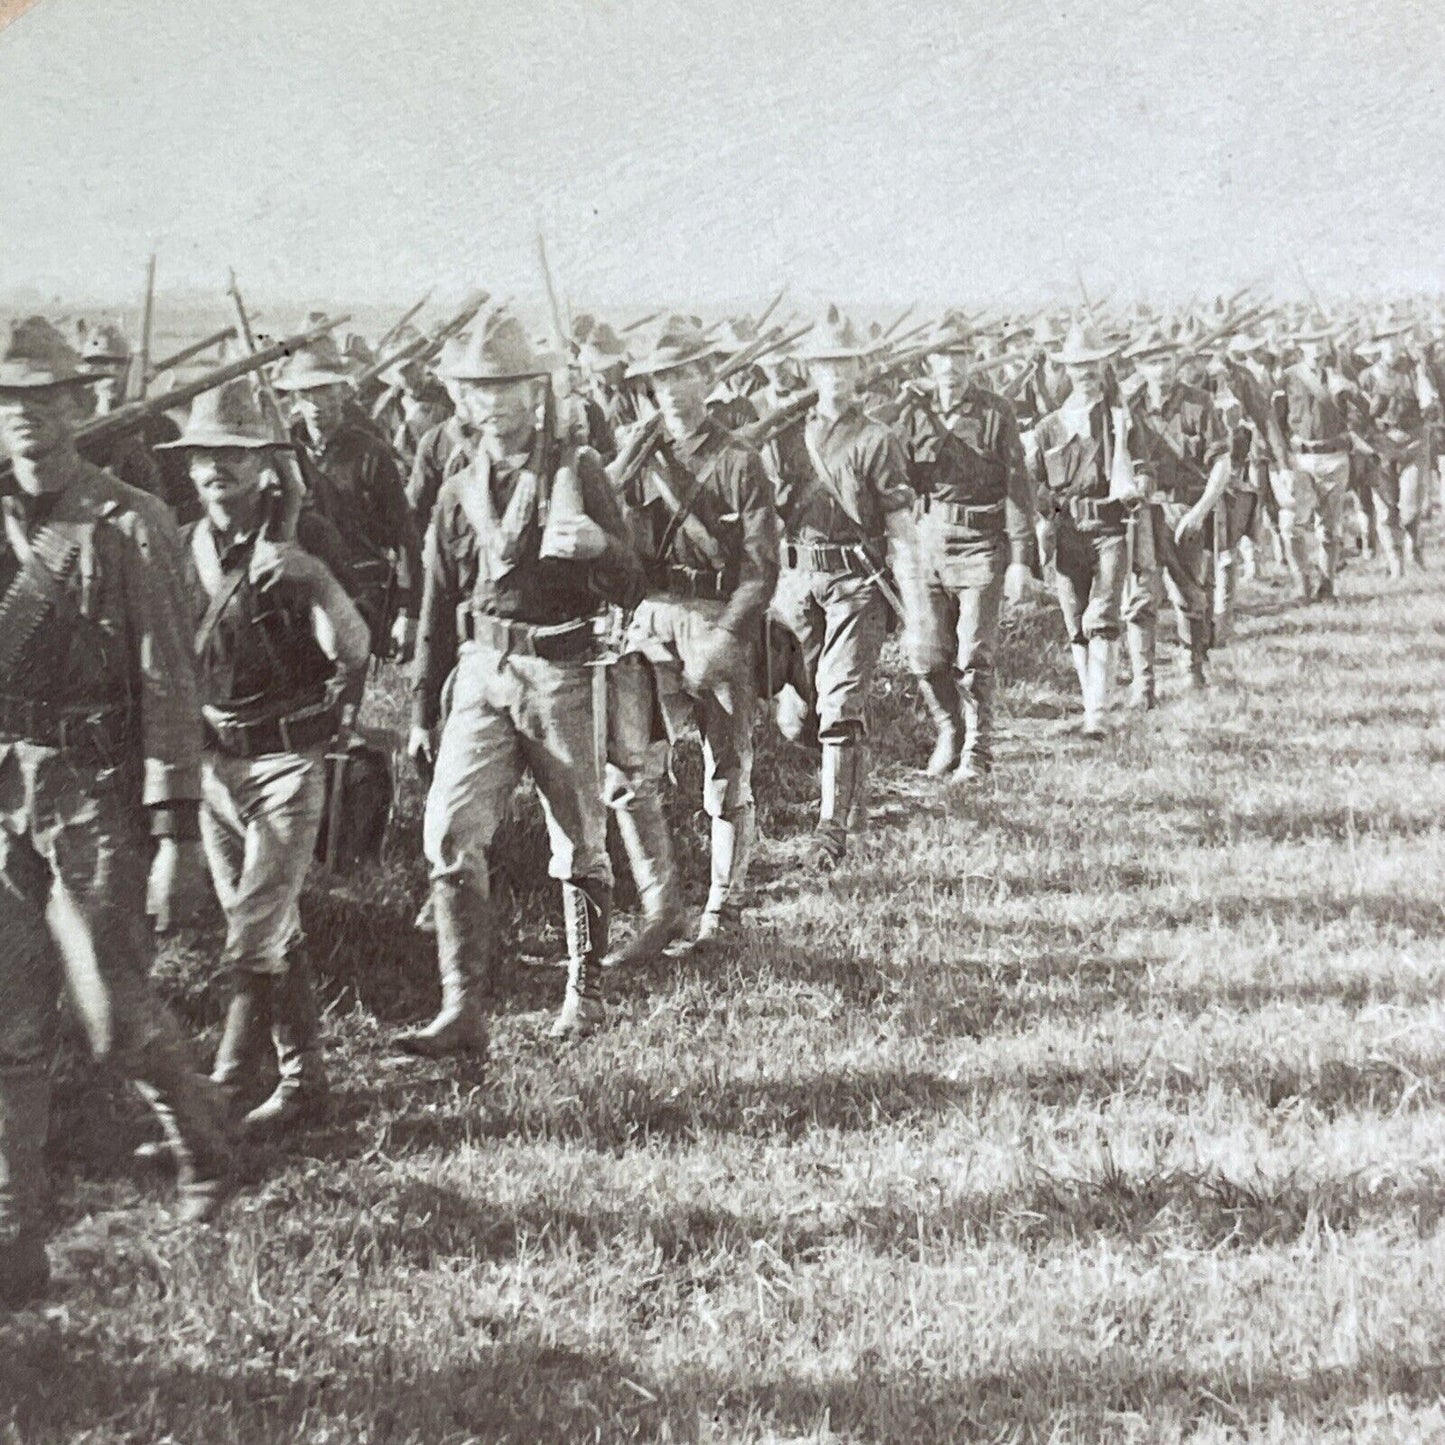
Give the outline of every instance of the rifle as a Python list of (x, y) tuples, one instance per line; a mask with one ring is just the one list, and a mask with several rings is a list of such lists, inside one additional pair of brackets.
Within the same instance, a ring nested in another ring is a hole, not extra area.
[(235, 326), (230, 326), (220, 330), (200, 341), (191, 344), (151, 365), (147, 381), (223, 343), (235, 338), (237, 334)]
[(756, 324), (756, 331), (760, 334), (768, 321), (780, 304), (786, 292), (786, 285), (776, 295), (760, 315)]
[(420, 311), (428, 303), (433, 291), (429, 289), (427, 293), (401, 316), (397, 322), (392, 325), (377, 343), (376, 350), (379, 354), (393, 341), (400, 332)]
[(377, 361), (360, 373), (353, 385), (360, 391), (393, 365), (416, 358), (423, 364), (427, 364), (439, 353), (446, 342), (463, 331), (490, 298), (489, 293), (482, 291), (477, 293), (448, 321), (432, 333), (414, 339), (390, 355)]
[[(289, 450), (280, 454), (278, 472), (282, 490), (277, 510), (267, 525), (267, 533), (274, 540), (293, 541), (306, 490), (305, 482), (294, 456)], [(288, 428), (279, 400), (263, 368), (255, 374), (261, 398), (279, 442), (288, 439)], [(239, 329), (248, 353), (253, 357), (257, 354), (257, 343), (233, 268), (229, 273), (229, 293), (236, 312)]]
[(156, 262), (156, 255), (152, 251), (148, 260), (142, 309), (139, 348), (128, 369), (124, 394), (127, 403), (144, 399), (147, 383), (150, 376), (150, 355), (152, 340)]

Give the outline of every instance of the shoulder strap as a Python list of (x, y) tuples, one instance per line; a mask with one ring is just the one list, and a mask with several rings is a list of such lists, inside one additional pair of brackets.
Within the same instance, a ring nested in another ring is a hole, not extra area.
[(861, 520), (845, 502), (838, 482), (824, 461), (805, 420), (803, 426), (803, 440), (815, 474), (830, 498), (857, 532), (860, 542), (867, 542)]
[[(721, 570), (727, 562), (725, 550), (710, 523), (716, 521), (703, 515), (706, 508), (706, 484), (716, 466), (716, 451), (704, 459), (713, 464), (689, 477), (664, 438), (659, 448), (669, 485), (657, 489), (672, 514), (659, 549), (659, 557), (665, 557), (675, 536), (683, 532), (703, 553), (714, 568)], [(676, 483), (691, 479), (692, 485), (684, 492)]]
[(194, 654), (198, 658), (203, 656), (221, 616), (247, 576), (250, 552), (239, 565), (227, 570), (222, 568), (212, 532), (203, 519), (192, 532), (191, 551), (203, 586), (209, 594), (208, 606), (194, 637)]

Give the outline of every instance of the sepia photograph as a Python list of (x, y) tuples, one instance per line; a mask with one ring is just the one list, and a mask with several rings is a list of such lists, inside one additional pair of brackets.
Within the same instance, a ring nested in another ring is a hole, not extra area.
[(1441, 1445), (1445, 1436), (1445, 572), (1445, 8), (1425, 0), (908, 0), (0, 0), (0, 1445), (804, 1445)]

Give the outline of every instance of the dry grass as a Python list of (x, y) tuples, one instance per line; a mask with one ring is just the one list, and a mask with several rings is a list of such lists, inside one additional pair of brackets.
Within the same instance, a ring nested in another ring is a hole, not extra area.
[[(384, 1035), (432, 1004), (431, 948), (409, 930), (422, 887), (410, 793), (388, 872), (308, 897), (340, 1100), (334, 1124), (249, 1163), (254, 1182), (219, 1229), (189, 1236), (156, 1227), (165, 1191), (133, 1177), (127, 1153), (145, 1126), (128, 1096), (85, 1070), (66, 1078), (56, 1135), (59, 1290), (46, 1314), (0, 1323), (0, 1439), (97, 1441), (817, 1440), (822, 1441), (1399, 1441), (1444, 1439), (1445, 963), (1442, 922), (1445, 607), (1432, 580), (1390, 584), (1354, 569), (1337, 606), (1298, 610), (1269, 588), (1254, 589), (1242, 639), (1219, 658), (1208, 707), (1178, 697), (1101, 749), (1061, 731), (1072, 687), (1051, 612), (1025, 614), (1009, 636), (1004, 763), (993, 791), (961, 802), (923, 785), (907, 769), (927, 748), (909, 687), (882, 688), (875, 823), (838, 876), (817, 884), (792, 867), (814, 796), (808, 770), (769, 744), (759, 764), (768, 845), (748, 941), (716, 964), (675, 961), (612, 979), (617, 1024), (594, 1041), (559, 1054), (542, 1037), (561, 979), (550, 969), (511, 967), (488, 1078), (386, 1066)], [(504, 850), (521, 920), (513, 950), (557, 950), (555, 898), (534, 889), (542, 843), (526, 812)], [(163, 978), (194, 1023), (215, 1026), (204, 941), (163, 961)], [(695, 758), (685, 757), (679, 822), (693, 879), (702, 877)]]

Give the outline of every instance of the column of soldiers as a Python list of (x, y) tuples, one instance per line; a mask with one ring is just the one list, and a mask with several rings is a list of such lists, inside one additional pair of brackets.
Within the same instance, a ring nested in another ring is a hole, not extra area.
[[(569, 355), (549, 354), (504, 307), (441, 344), (432, 374), (321, 340), (289, 357), (270, 383), (291, 405), (284, 418), (246, 377), (201, 393), (179, 427), (149, 427), (84, 458), (75, 429), (113, 403), (128, 349), (113, 328), (91, 332), (83, 357), (38, 319), (13, 327), (0, 366), (0, 443), (9, 464), (0, 573), (0, 923), (11, 944), (0, 969), (0, 1301), (31, 1297), (46, 1281), (42, 1165), (57, 998), (64, 989), (93, 1046), (137, 1080), (162, 1128), (148, 1155), (176, 1169), (182, 1219), (210, 1219), (231, 1189), (233, 1145), (324, 1118), (329, 1093), (298, 905), (326, 806), (328, 752), (354, 715), (374, 655), (413, 664), (408, 752), (429, 780), (423, 830), (442, 997), (434, 1019), (395, 1040), (400, 1052), (429, 1059), (486, 1054), (500, 933), (487, 856), (520, 778), (530, 776), (542, 804), (565, 925), (569, 971), (553, 1037), (581, 1039), (604, 1023), (603, 968), (686, 948), (702, 956), (739, 936), (757, 827), (752, 778), (755, 730), (765, 710), (818, 767), (820, 802), (806, 857), (817, 871), (837, 868), (865, 815), (870, 689), (887, 633), (895, 627), (936, 735), (924, 772), (968, 791), (995, 769), (995, 670), (1003, 608), (1051, 570), (1090, 739), (1106, 735), (1121, 638), (1139, 710), (1155, 707), (1158, 609), (1173, 609), (1187, 689), (1205, 690), (1207, 656), (1227, 639), (1240, 571), (1276, 553), (1304, 599), (1335, 595), (1350, 490), (1369, 499), (1370, 532), (1390, 574), (1422, 562), (1418, 525), (1430, 503), (1441, 383), (1437, 352), (1387, 317), (1349, 346), (1323, 324), (1252, 331), (1230, 314), (1105, 331), (1097, 318), (1006, 323), (986, 333), (961, 312), (888, 345), (833, 310), (794, 346), (747, 324), (725, 333), (670, 315), (633, 351), (614, 328), (586, 317)], [(194, 1071), (179, 1029), (149, 986), (149, 913), (164, 927), (191, 915), (206, 875), (224, 914), (229, 1003), (210, 1071)], [(700, 735), (711, 864), (700, 917), (689, 919), (665, 807), (670, 749), (686, 729)], [(615, 819), (642, 910), (629, 936), (613, 940), (607, 816)], [(359, 365), (382, 386), (368, 398), (352, 385)]]

